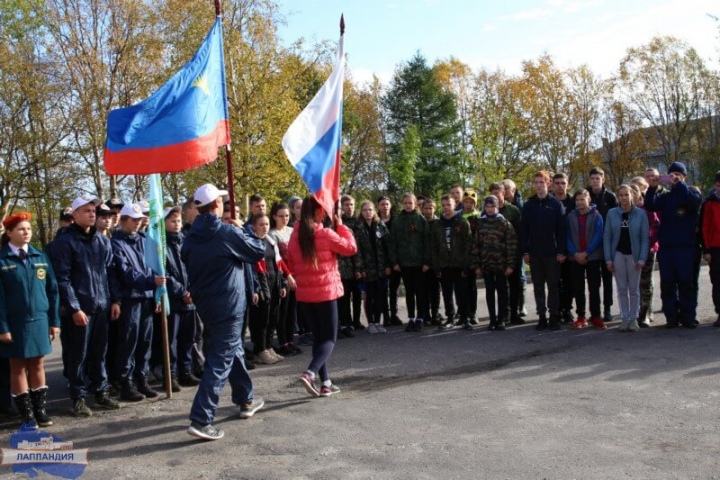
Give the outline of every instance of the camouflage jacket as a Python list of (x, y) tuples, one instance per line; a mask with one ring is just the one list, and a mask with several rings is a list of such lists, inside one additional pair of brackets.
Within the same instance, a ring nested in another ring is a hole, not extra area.
[(461, 213), (463, 217), (467, 220), (470, 226), (471, 234), (474, 238), (476, 232), (478, 223), (481, 217), (480, 213), (476, 211), (473, 211), (468, 213), (464, 212)]
[(431, 269), (438, 271), (443, 268), (458, 268), (467, 269), (470, 264), (470, 255), (473, 242), (468, 221), (459, 213), (448, 220), (443, 217), (431, 223), (430, 237), (431, 253)]
[(418, 267), (430, 264), (430, 253), (427, 244), (428, 237), (427, 233), (428, 229), (428, 223), (422, 215), (416, 211), (414, 212), (407, 212), (403, 211), (394, 217), (390, 234), (390, 260), (392, 265), (398, 265), (401, 267)]
[[(363, 220), (354, 230), (358, 251), (355, 257), (355, 265), (356, 271), (365, 274), (364, 281), (369, 282), (377, 281), (385, 277), (385, 269), (391, 267), (389, 260), (389, 231), (382, 222), (372, 223), (369, 227)], [(375, 241), (371, 241), (374, 237)]]
[[(338, 256), (338, 267), (342, 279), (353, 279), (356, 270), (355, 261), (355, 256), (350, 257)], [(357, 217), (347, 217), (343, 215), (342, 220), (343, 224), (349, 227), (354, 232), (359, 224)]]
[(472, 253), (472, 268), (480, 267), (485, 272), (503, 273), (508, 266), (514, 268), (518, 255), (518, 239), (514, 229), (509, 221), (500, 214), (493, 217), (484, 216), (479, 220)]

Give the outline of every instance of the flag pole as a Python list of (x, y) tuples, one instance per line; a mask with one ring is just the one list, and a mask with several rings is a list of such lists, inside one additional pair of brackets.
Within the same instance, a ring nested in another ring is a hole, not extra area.
[[(340, 24), (339, 22), (341, 42), (345, 31), (345, 27), (344, 14), (341, 13)], [(334, 212), (337, 216), (341, 216), (341, 207), (339, 199), (334, 206)], [(338, 176), (337, 174), (338, 190), (339, 190), (340, 175), (339, 174), (339, 161), (338, 163)], [(335, 219), (330, 219), (333, 220)]]
[[(231, 145), (227, 144), (225, 153), (227, 170), (228, 183), (227, 188), (228, 192), (231, 217), (233, 219), (237, 218), (236, 217), (234, 183), (234, 179), (232, 161), (232, 154)], [(223, 14), (221, 0), (214, 0), (215, 11), (218, 18), (222, 18)], [(227, 103), (227, 92), (222, 92), (225, 96), (225, 100)], [(221, 73), (225, 76), (225, 70)], [(229, 125), (229, 117), (228, 119), (228, 127)]]

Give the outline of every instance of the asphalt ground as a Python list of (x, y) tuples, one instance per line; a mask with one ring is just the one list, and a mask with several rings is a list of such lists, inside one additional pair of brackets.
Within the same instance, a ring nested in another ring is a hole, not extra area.
[[(532, 287), (528, 286), (529, 324), (498, 332), (488, 332), (483, 289), (478, 292), (482, 324), (471, 331), (426, 329), (420, 333), (405, 333), (400, 326), (377, 336), (358, 331), (355, 338), (339, 340), (330, 363), (332, 379), (343, 391), (330, 398), (310, 398), (297, 379), (310, 360), (309, 350), (271, 366), (260, 366), (252, 372), (256, 394), (266, 400), (266, 407), (249, 420), (238, 420), (238, 410), (230, 402), (229, 385), (223, 392), (215, 426), (225, 430), (225, 439), (205, 443), (186, 434), (194, 389), (185, 388), (170, 400), (126, 404), (117, 412), (98, 412), (90, 419), (75, 419), (67, 413), (71, 405), (61, 374), (59, 350), (47, 359), (51, 412), (56, 424), (46, 430), (87, 449), (90, 461), (82, 479), (264, 479), (313, 478), (404, 479), (443, 478), (720, 478), (720, 393), (718, 389), (720, 329), (715, 328), (707, 266), (701, 271), (699, 318), (703, 324), (695, 330), (663, 328), (664, 316), (656, 312), (653, 327), (636, 333), (618, 333), (616, 321), (606, 330), (564, 328), (558, 332), (536, 332)], [(0, 441), (5, 447), (15, 426), (5, 423)], [(6, 465), (1, 467), (0, 478), (17, 478)], [(659, 285), (656, 272), (655, 311), (660, 310)], [(37, 478), (53, 478), (41, 471)]]

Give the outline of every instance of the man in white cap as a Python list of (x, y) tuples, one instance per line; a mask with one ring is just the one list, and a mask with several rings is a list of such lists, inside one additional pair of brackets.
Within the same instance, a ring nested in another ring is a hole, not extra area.
[(142, 221), (145, 217), (139, 204), (126, 204), (120, 212), (120, 230), (114, 233), (111, 243), (115, 257), (116, 267), (121, 289), (121, 313), (117, 327), (117, 350), (114, 368), (121, 387), (121, 398), (127, 401), (139, 401), (144, 399), (157, 397), (158, 393), (148, 385), (147, 379), (153, 331), (154, 289), (166, 283), (165, 277), (156, 276), (145, 262), (145, 237), (138, 233)]
[(212, 425), (217, 410), (220, 392), (228, 378), (231, 385), (233, 403), (240, 406), (239, 418), (248, 419), (265, 404), (260, 397), (254, 397), (252, 383), (244, 363), (241, 336), (247, 302), (245, 283), (245, 269), (264, 258), (265, 243), (248, 231), (242, 230), (240, 220), (232, 219), (232, 224), (223, 224), (221, 218), (223, 211), (223, 197), (229, 193), (207, 183), (196, 190), (193, 197), (198, 213), (181, 249), (181, 257), (187, 268), (189, 285), (188, 289), (207, 330), (208, 349), (202, 378), (191, 408), (189, 434), (207, 440), (216, 440), (224, 437), (224, 432)]
[(95, 197), (83, 196), (75, 199), (71, 206), (74, 223), (68, 227), (67, 232), (56, 239), (49, 251), (59, 286), (61, 302), (62, 354), (65, 376), (67, 380), (73, 405), (72, 414), (77, 417), (89, 417), (93, 413), (85, 403), (85, 397), (89, 392), (94, 394), (96, 407), (104, 409), (118, 409), (118, 403), (109, 396), (105, 358), (108, 341), (108, 323), (119, 318), (120, 310), (118, 285), (114, 269), (114, 262), (110, 240), (95, 230), (96, 207), (101, 201)]

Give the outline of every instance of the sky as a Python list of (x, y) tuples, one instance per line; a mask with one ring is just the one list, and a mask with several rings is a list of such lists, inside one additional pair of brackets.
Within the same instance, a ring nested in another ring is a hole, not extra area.
[(477, 70), (483, 67), (492, 70), (499, 68), (511, 74), (519, 73), (523, 60), (535, 60), (545, 53), (551, 55), (560, 68), (570, 68), (586, 64), (597, 74), (607, 78), (616, 71), (628, 48), (645, 45), (656, 35), (671, 35), (683, 40), (697, 50), (711, 68), (718, 69), (720, 54), (719, 23), (707, 15), (720, 16), (720, 0), (388, 0), (279, 0), (280, 10), (287, 24), (279, 28), (279, 35), (287, 46), (302, 36), (309, 42), (339, 39), (339, 15), (344, 14), (346, 26), (345, 45), (348, 66), (354, 81), (362, 83), (376, 75), (384, 82), (388, 82), (397, 66), (410, 60), (418, 50), (431, 63), (453, 56)]

